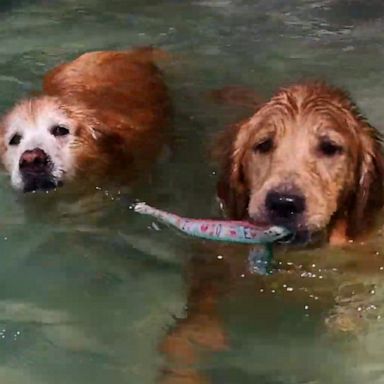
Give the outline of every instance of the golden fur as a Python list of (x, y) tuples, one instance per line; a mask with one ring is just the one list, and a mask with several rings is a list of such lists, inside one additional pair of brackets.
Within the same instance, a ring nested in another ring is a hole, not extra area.
[[(293, 188), (304, 196), (306, 203), (304, 214), (296, 226), (298, 230), (304, 227), (311, 231), (329, 230), (332, 243), (343, 243), (349, 238), (359, 235), (383, 204), (383, 190), (384, 164), (379, 134), (362, 116), (347, 94), (340, 90), (320, 83), (294, 85), (281, 90), (269, 101), (258, 106), (252, 116), (225, 131), (215, 147), (215, 154), (221, 165), (218, 195), (229, 218), (269, 221), (265, 208), (265, 201), (268, 191), (284, 186), (289, 191)], [(301, 280), (300, 275), (284, 273), (268, 278), (250, 276), (247, 267), (248, 247), (214, 244), (211, 249), (200, 250), (188, 263), (188, 291), (185, 317), (178, 320), (161, 343), (161, 349), (167, 359), (167, 368), (161, 377), (161, 383), (207, 384), (212, 381), (199, 370), (209, 353), (228, 349), (229, 341), (221, 308), (221, 299), (230, 296), (233, 302), (238, 295), (252, 295), (260, 290), (275, 292), (273, 284), (290, 276)], [(254, 99), (247, 90), (244, 98), (239, 97), (240, 89), (235, 89), (237, 102), (240, 98), (254, 108)], [(302, 300), (306, 305), (308, 297), (297, 289), (292, 301)], [(215, 94), (223, 100), (230, 100), (234, 93), (231, 87), (229, 94)], [(333, 303), (334, 299), (324, 294), (323, 299)], [(330, 321), (345, 321), (340, 316)], [(316, 286), (315, 282), (311, 280), (310, 285)], [(361, 258), (360, 263), (368, 262)]]
[[(229, 216), (236, 219), (249, 218), (259, 221), (266, 221), (265, 199), (268, 192), (278, 188), (294, 189), (304, 196), (306, 209), (297, 228), (314, 232), (321, 231), (327, 227), (343, 231), (342, 237), (354, 237), (370, 222), (374, 212), (383, 205), (384, 160), (378, 131), (368, 123), (345, 92), (321, 83), (297, 84), (280, 90), (268, 102), (261, 104), (250, 118), (232, 127), (224, 133), (216, 148), (216, 154), (221, 164), (221, 177), (218, 187), (218, 194)], [(324, 146), (326, 151), (337, 149), (335, 153), (323, 153)]]
[[(155, 160), (167, 139), (170, 116), (170, 104), (168, 94), (160, 72), (152, 61), (163, 53), (147, 47), (130, 51), (119, 52), (107, 51), (86, 53), (75, 60), (56, 67), (45, 76), (42, 94), (23, 101), (11, 110), (3, 120), (1, 134), (3, 161), (10, 174), (17, 165), (22, 153), (16, 152), (16, 146), (11, 147), (8, 142), (17, 129), (23, 137), (19, 147), (23, 145), (23, 139), (34, 132), (35, 138), (22, 151), (29, 150), (45, 145), (44, 151), (53, 159), (50, 153), (57, 144), (63, 153), (67, 151), (62, 178), (65, 183), (73, 179), (92, 180), (99, 182), (116, 179), (128, 182), (133, 180)], [(49, 125), (61, 123), (70, 130), (70, 139), (58, 138), (54, 140), (49, 135)]]

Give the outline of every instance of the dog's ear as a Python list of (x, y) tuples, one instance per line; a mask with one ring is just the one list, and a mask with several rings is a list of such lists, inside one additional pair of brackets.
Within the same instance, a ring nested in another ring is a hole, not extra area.
[(233, 177), (230, 176), (229, 172), (223, 172), (217, 184), (217, 196), (220, 202), (221, 209), (223, 210), (225, 215), (232, 219), (242, 219), (246, 216), (249, 199), (249, 194), (247, 190), (242, 186), (240, 180), (236, 181), (236, 186), (233, 181)]
[[(249, 146), (250, 136), (257, 127), (258, 113), (265, 105), (257, 95), (252, 91), (243, 92), (243, 88), (239, 87), (234, 93), (239, 97), (239, 105), (247, 106), (252, 108), (252, 115), (231, 126), (218, 136), (214, 143), (213, 152), (214, 161), (219, 165), (219, 180), (217, 184), (217, 195), (221, 203), (222, 208), (225, 214), (233, 219), (243, 219), (247, 215), (250, 193), (244, 166), (245, 155)], [(228, 97), (228, 89), (225, 93)]]
[(226, 215), (233, 219), (242, 219), (246, 215), (249, 199), (249, 192), (244, 175), (242, 163), (242, 148), (236, 150), (235, 143), (240, 130), (245, 122), (242, 122), (229, 128), (225, 131), (217, 138), (213, 152), (214, 157), (219, 166), (219, 179), (217, 185), (217, 196), (220, 201), (222, 209)]
[(347, 214), (347, 235), (352, 238), (360, 232), (371, 225), (376, 213), (384, 205), (384, 189), (383, 185), (384, 179), (384, 156), (381, 144), (381, 139), (379, 134), (372, 126), (366, 126), (364, 132), (361, 136), (361, 141), (356, 186), (354, 193), (351, 197), (349, 211)]

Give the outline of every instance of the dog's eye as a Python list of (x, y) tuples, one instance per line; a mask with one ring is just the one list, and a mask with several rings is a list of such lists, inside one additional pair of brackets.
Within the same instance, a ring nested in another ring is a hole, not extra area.
[(253, 146), (253, 150), (254, 152), (258, 152), (264, 154), (265, 154), (271, 151), (273, 148), (274, 143), (272, 138), (268, 138), (258, 143)]
[(9, 142), (9, 145), (15, 146), (19, 144), (20, 144), (22, 137), (20, 134), (14, 134), (11, 138)]
[(60, 125), (56, 125), (51, 128), (51, 134), (56, 137), (61, 136), (65, 136), (69, 134), (70, 133), (69, 129), (65, 127)]
[(324, 155), (329, 157), (334, 156), (338, 154), (342, 153), (343, 149), (342, 146), (339, 145), (329, 140), (324, 140), (320, 142), (319, 147), (319, 151)]

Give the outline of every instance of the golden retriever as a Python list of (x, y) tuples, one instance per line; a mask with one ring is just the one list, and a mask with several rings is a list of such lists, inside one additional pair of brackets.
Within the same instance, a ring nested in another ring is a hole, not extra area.
[(228, 215), (232, 218), (287, 226), (297, 233), (298, 239), (307, 240), (313, 234), (328, 228), (331, 241), (335, 243), (354, 237), (372, 221), (373, 215), (383, 204), (384, 161), (379, 133), (362, 115), (356, 105), (344, 91), (320, 82), (293, 85), (280, 90), (267, 102), (260, 105), (251, 117), (229, 129), (222, 137), (216, 150), (221, 166), (221, 178), (218, 184), (218, 195)]
[[(312, 234), (328, 230), (331, 243), (341, 243), (360, 234), (383, 204), (384, 161), (379, 132), (368, 123), (346, 93), (341, 90), (319, 82), (294, 85), (280, 90), (267, 102), (259, 105), (252, 116), (225, 131), (215, 147), (215, 155), (220, 161), (218, 195), (228, 216), (233, 219), (244, 219), (262, 223), (284, 225), (298, 233), (299, 240), (309, 240)], [(283, 283), (302, 286), (301, 269), (297, 278), (295, 273), (276, 274), (268, 278), (257, 276), (252, 279), (247, 268), (248, 247), (215, 245), (213, 250), (200, 251), (188, 263), (188, 291), (185, 318), (178, 320), (162, 342), (161, 349), (167, 358), (167, 368), (161, 378), (161, 383), (207, 383), (212, 382), (198, 369), (207, 357), (206, 352), (224, 350), (228, 345), (224, 316), (221, 312), (221, 299), (234, 295), (256, 297), (254, 305), (263, 313), (265, 309), (257, 300), (257, 292), (264, 292), (263, 303), (267, 294), (273, 300), (275, 288)], [(309, 303), (305, 288), (296, 290), (289, 300)], [(257, 97), (251, 97), (248, 92), (240, 98), (241, 89), (235, 89), (236, 100), (244, 100), (254, 108)], [(334, 303), (334, 297), (319, 284), (322, 299)], [(315, 293), (317, 283), (312, 280), (308, 283)], [(232, 99), (233, 91), (231, 95), (225, 91), (224, 99)], [(319, 305), (320, 301), (313, 301), (312, 306)], [(343, 322), (342, 316), (333, 321)]]
[(154, 58), (162, 56), (162, 52), (149, 48), (118, 52), (106, 51), (86, 53), (75, 60), (56, 67), (45, 76), (42, 94), (21, 101), (4, 116), (1, 123), (0, 140), (2, 161), (11, 178), (11, 183), (14, 188), (26, 192), (40, 190), (48, 190), (76, 180), (89, 181), (97, 183), (121, 179), (129, 183), (133, 180), (155, 160), (167, 139), (167, 130), (170, 118), (170, 104), (168, 94), (160, 72), (153, 62)]

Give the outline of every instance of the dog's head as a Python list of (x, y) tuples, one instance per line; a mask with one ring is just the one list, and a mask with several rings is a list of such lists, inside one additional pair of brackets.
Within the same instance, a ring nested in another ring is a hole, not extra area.
[(83, 123), (84, 119), (82, 115), (63, 106), (58, 98), (43, 96), (26, 100), (15, 106), (4, 118), (1, 124), (2, 161), (11, 178), (11, 183), (14, 188), (26, 192), (40, 190), (51, 190), (74, 178), (79, 168), (78, 157), (82, 155), (80, 148), (84, 151), (89, 151), (91, 146), (80, 146), (85, 141), (91, 141), (93, 132)]
[(320, 231), (327, 227), (336, 217), (344, 217), (348, 224), (348, 235), (353, 236), (366, 224), (373, 211), (383, 204), (383, 189), (384, 163), (378, 132), (362, 117), (357, 108), (345, 93), (338, 89), (327, 86), (322, 83), (314, 83), (293, 86), (281, 90), (268, 102), (262, 105), (251, 118), (230, 129), (219, 143), (218, 152), (221, 156), (223, 171), (219, 184), (218, 193), (228, 212), (233, 218), (248, 218), (254, 221), (285, 226), (299, 233), (306, 234)]

